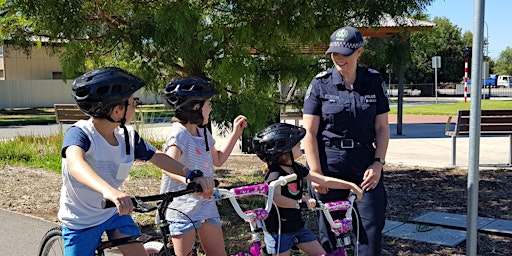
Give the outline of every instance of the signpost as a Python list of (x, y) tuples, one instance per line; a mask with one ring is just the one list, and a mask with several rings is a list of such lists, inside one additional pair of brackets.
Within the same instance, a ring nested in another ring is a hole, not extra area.
[(437, 69), (440, 68), (441, 68), (441, 56), (436, 56), (432, 57), (432, 68), (436, 69), (435, 70), (435, 80), (434, 87), (435, 93), (436, 105), (438, 102), (438, 97), (437, 93), (438, 89), (437, 82)]

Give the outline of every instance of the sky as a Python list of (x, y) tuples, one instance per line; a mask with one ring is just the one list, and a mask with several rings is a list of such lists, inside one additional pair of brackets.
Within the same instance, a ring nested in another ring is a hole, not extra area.
[[(511, 18), (512, 1), (508, 0), (481, 0), (485, 2), (485, 11), (484, 18), (486, 25), (484, 22), (484, 38), (488, 38), (489, 42), (489, 55), (494, 61), (507, 46), (512, 47), (512, 33), (510, 29), (511, 24), (509, 18)], [(474, 0), (435, 0), (431, 5), (427, 7), (425, 12), (432, 21), (436, 17), (445, 17), (454, 25), (461, 29), (462, 34), (467, 31), (474, 32)]]

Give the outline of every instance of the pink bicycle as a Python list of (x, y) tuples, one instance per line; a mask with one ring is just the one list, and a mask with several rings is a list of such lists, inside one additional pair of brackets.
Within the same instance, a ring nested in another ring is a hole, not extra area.
[[(264, 220), (267, 218), (273, 204), (273, 199), (275, 188), (278, 186), (283, 186), (292, 181), (297, 179), (296, 173), (285, 176), (283, 176), (269, 184), (260, 184), (235, 188), (229, 190), (220, 188), (216, 189), (216, 195), (217, 199), (229, 199), (234, 209), (240, 217), (250, 224), (252, 246), (249, 250), (236, 254), (231, 255), (233, 256), (255, 256), (266, 255), (262, 250), (260, 235), (264, 227)], [(256, 195), (265, 196), (267, 199), (264, 210), (261, 208), (243, 211), (240, 206), (237, 200), (239, 198), (250, 196), (254, 196)]]

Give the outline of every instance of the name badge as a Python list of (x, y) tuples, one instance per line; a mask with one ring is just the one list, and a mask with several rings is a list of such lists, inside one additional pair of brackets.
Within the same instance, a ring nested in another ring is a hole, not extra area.
[(368, 103), (376, 103), (377, 101), (376, 95), (364, 95), (365, 102)]

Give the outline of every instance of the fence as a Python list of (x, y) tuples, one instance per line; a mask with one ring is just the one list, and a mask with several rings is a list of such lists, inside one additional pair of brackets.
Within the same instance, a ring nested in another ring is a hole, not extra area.
[[(53, 107), (54, 104), (65, 103), (74, 103), (71, 94), (71, 80), (65, 82), (61, 80), (0, 80), (0, 109), (11, 108), (23, 108), (46, 107)], [(160, 97), (153, 93), (146, 93), (140, 91), (136, 93), (136, 97), (139, 97), (143, 103), (162, 103)]]
[[(411, 97), (432, 97), (436, 96), (433, 83), (429, 84), (404, 84), (404, 96)], [(438, 96), (463, 96), (464, 92), (464, 84), (448, 83), (444, 83), (437, 86), (437, 92)], [(512, 97), (512, 88), (506, 88), (500, 87), (498, 88), (482, 88), (482, 95), (487, 98), (490, 93), (490, 97)], [(398, 96), (398, 84), (389, 84), (388, 87), (388, 95), (394, 97)], [(468, 96), (470, 95), (472, 86), (468, 85)]]

